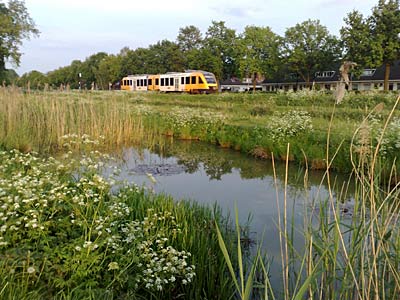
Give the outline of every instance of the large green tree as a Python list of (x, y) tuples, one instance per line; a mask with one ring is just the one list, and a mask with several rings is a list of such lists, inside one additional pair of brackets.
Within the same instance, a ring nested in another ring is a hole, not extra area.
[(177, 43), (181, 52), (182, 52), (184, 63), (184, 69), (195, 69), (199, 68), (199, 64), (201, 64), (201, 60), (199, 60), (200, 54), (201, 49), (203, 45), (203, 38), (200, 29), (195, 26), (191, 25), (179, 29), (179, 33), (177, 37)]
[(179, 47), (182, 52), (186, 52), (195, 49), (199, 49), (202, 45), (203, 40), (202, 35), (200, 29), (193, 25), (191, 25), (179, 29), (179, 33), (177, 37), (177, 43)]
[(216, 75), (218, 79), (223, 79), (228, 78), (238, 73), (237, 50), (237, 45), (238, 39), (236, 35), (236, 31), (227, 27), (223, 21), (218, 22), (213, 20), (212, 23), (208, 28), (204, 42), (204, 47), (207, 50), (203, 53), (210, 53), (215, 59), (213, 62), (213, 69), (207, 70), (212, 72)]
[(96, 73), (97, 75), (100, 63), (100, 62), (108, 56), (108, 54), (104, 52), (99, 52), (97, 53), (92, 55), (85, 59), (85, 60), (80, 67), (80, 70), (76, 69), (72, 70), (71, 75), (75, 78), (74, 82), (78, 82), (78, 75), (80, 72), (82, 76), (82, 80), (85, 84), (86, 88), (91, 88), (93, 83), (94, 83), (98, 86), (99, 86), (99, 82), (97, 82)]
[(266, 77), (270, 77), (274, 76), (280, 64), (279, 59), (279, 51), (281, 43), (281, 38), (273, 32), (269, 27), (247, 26), (240, 38), (238, 43), (239, 59), (239, 67), (242, 77), (253, 77), (253, 87), (254, 89), (258, 73)]
[(121, 58), (121, 67), (120, 74), (124, 76), (136, 74), (140, 74), (149, 73), (148, 66), (150, 52), (148, 48), (138, 48), (134, 50), (130, 49), (126, 47), (121, 50), (119, 55)]
[(341, 41), (343, 45), (344, 53), (344, 59), (350, 61), (356, 62), (360, 67), (365, 66), (371, 66), (373, 61), (377, 60), (377, 56), (372, 46), (370, 36), (370, 29), (369, 25), (366, 21), (361, 13), (355, 10), (347, 15), (344, 19), (346, 25), (340, 29)]
[(149, 47), (149, 56), (148, 65), (145, 73), (153, 73), (180, 72), (184, 70), (184, 56), (177, 43), (167, 40), (163, 40)]
[(121, 57), (114, 55), (110, 55), (103, 58), (100, 62), (97, 69), (96, 76), (96, 81), (101, 89), (105, 90), (110, 88), (109, 83), (113, 84), (119, 81), (124, 76), (120, 73), (121, 65)]
[(311, 80), (314, 79), (314, 74), (318, 71), (330, 69), (336, 65), (341, 55), (338, 38), (330, 34), (325, 26), (321, 25), (319, 20), (307, 20), (286, 30), (284, 40), (284, 54), (290, 71), (297, 74), (309, 85)]
[(4, 78), (5, 70), (5, 64), (7, 61), (19, 66), (21, 56), (20, 47), (24, 39), (28, 39), (32, 36), (38, 35), (39, 31), (37, 30), (34, 22), (31, 18), (25, 6), (24, 1), (10, 0), (8, 4), (0, 3), (0, 79)]
[(18, 86), (25, 87), (27, 87), (29, 83), (30, 88), (36, 89), (40, 89), (44, 88), (46, 83), (48, 83), (48, 80), (46, 75), (38, 71), (34, 70), (24, 74), (17, 80)]
[(349, 13), (345, 20), (346, 25), (341, 30), (342, 39), (346, 53), (346, 58), (355, 61), (361, 67), (377, 67), (383, 64), (385, 65), (384, 90), (388, 90), (389, 86), (390, 68), (394, 61), (400, 58), (400, 7), (399, 0), (379, 0), (378, 4), (373, 8), (371, 16), (364, 18), (359, 12), (355, 11)]

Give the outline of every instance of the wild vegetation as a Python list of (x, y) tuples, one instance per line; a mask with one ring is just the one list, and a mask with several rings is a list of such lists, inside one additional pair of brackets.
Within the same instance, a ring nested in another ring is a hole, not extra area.
[[(271, 158), (272, 153), (279, 159), (286, 160), (286, 143), (292, 145), (289, 160), (308, 165), (311, 169), (325, 169), (327, 165), (325, 154), (328, 141), (331, 154), (336, 152), (336, 158), (329, 168), (347, 172), (352, 171), (350, 149), (351, 144), (376, 146), (385, 121), (396, 101), (396, 94), (382, 94), (372, 91), (366, 94), (348, 93), (343, 104), (336, 106), (331, 94), (320, 91), (304, 91), (296, 93), (260, 94), (224, 94), (195, 96), (175, 94), (141, 93), (137, 94), (114, 92), (105, 93), (97, 92), (34, 92), (25, 94), (15, 89), (3, 89), (0, 100), (0, 117), (4, 125), (0, 130), (2, 147), (15, 148), (25, 151), (31, 149), (42, 152), (50, 152), (60, 147), (60, 137), (68, 133), (85, 134), (96, 137), (103, 136), (105, 145), (119, 145), (147, 139), (151, 143), (159, 134), (181, 139), (196, 139), (231, 148), (262, 158)], [(386, 159), (388, 171), (398, 152), (397, 129), (399, 115), (396, 109), (385, 129), (385, 134), (381, 143), (380, 158)], [(358, 135), (352, 136), (361, 122), (365, 128)], [(357, 147), (352, 151), (359, 151)]]
[[(183, 296), (187, 299), (215, 298), (221, 299), (258, 297), (268, 299), (300, 299), (304, 297), (319, 299), (395, 299), (399, 291), (398, 256), (399, 250), (397, 168), (399, 114), (397, 110), (396, 95), (373, 92), (366, 94), (347, 94), (341, 106), (336, 106), (332, 95), (317, 91), (300, 93), (191, 95), (112, 92), (23, 92), (17, 89), (3, 88), (0, 95), (1, 147), (8, 150), (1, 152), (1, 227), (2, 285), (0, 291), (3, 298), (97, 298), (140, 297), (162, 299)], [(118, 192), (112, 192), (113, 179), (101, 177), (99, 170), (107, 159), (96, 150), (109, 151), (120, 145), (144, 141), (151, 145), (159, 144), (158, 135), (166, 135), (176, 138), (204, 140), (225, 147), (230, 147), (261, 158), (279, 158), (286, 161), (295, 160), (310, 167), (324, 169), (329, 182), (331, 168), (352, 172), (356, 179), (355, 205), (353, 215), (343, 215), (337, 198), (331, 193), (329, 199), (309, 199), (311, 207), (306, 211), (304, 228), (300, 230), (304, 237), (304, 247), (294, 248), (291, 238), (294, 227), (286, 217), (287, 207), (282, 207), (278, 225), (281, 231), (282, 287), (272, 287), (269, 281), (268, 263), (257, 254), (250, 267), (239, 250), (241, 235), (235, 245), (228, 225), (219, 214), (186, 202), (177, 203), (165, 196), (157, 196), (133, 186), (122, 187)], [(40, 158), (33, 150), (42, 154), (59, 153), (59, 159)], [(220, 229), (220, 237), (215, 229), (215, 218)], [(79, 151), (82, 156), (71, 156), (74, 151)]]
[(22, 153), (17, 150), (0, 151), (0, 198), (2, 204), (0, 208), (0, 252), (1, 262), (0, 299), (117, 299), (121, 298), (146, 299), (173, 299), (184, 295), (184, 299), (230, 299), (233, 286), (225, 275), (226, 269), (222, 254), (219, 249), (214, 224), (214, 219), (227, 230), (227, 225), (217, 208), (213, 210), (187, 202), (175, 203), (169, 196), (157, 195), (136, 186), (119, 183), (120, 189), (114, 192), (110, 189), (116, 184), (114, 178), (101, 175), (101, 169), (111, 158), (95, 150), (100, 141), (92, 140), (87, 136), (67, 135), (62, 137), (63, 155), (58, 159), (41, 157), (36, 153)]

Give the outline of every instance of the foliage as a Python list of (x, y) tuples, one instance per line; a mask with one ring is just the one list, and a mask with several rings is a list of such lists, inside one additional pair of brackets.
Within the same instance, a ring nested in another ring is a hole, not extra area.
[(243, 34), (242, 34), (238, 44), (240, 54), (239, 65), (242, 77), (253, 77), (254, 73), (262, 75), (266, 77), (273, 77), (280, 66), (279, 57), (281, 39), (268, 27), (246, 26)]
[(400, 58), (400, 41), (399, 37), (400, 27), (400, 10), (399, 1), (395, 0), (379, 0), (377, 5), (372, 10), (371, 16), (364, 18), (359, 12), (355, 11), (351, 12), (345, 20), (346, 26), (341, 29), (341, 34), (348, 58), (360, 64), (360, 67), (375, 67), (386, 64), (384, 90), (388, 90), (388, 83), (390, 72), (390, 65), (396, 60)]
[(287, 29), (285, 33), (284, 44), (285, 57), (288, 61), (289, 67), (293, 72), (299, 74), (308, 85), (314, 77), (315, 72), (323, 70), (332, 69), (336, 64), (340, 55), (339, 43), (336, 37), (330, 34), (325, 26), (321, 25), (319, 20), (308, 20)]
[(163, 40), (158, 42), (154, 45), (149, 46), (148, 59), (143, 63), (147, 63), (148, 65), (146, 69), (147, 73), (154, 74), (164, 73), (171, 72), (177, 72), (184, 71), (184, 60), (183, 53), (179, 50), (179, 46), (174, 42), (167, 40)]
[(214, 68), (207, 70), (214, 73), (218, 79), (222, 79), (229, 78), (236, 75), (237, 65), (237, 38), (235, 30), (227, 27), (226, 26), (224, 21), (212, 21), (212, 24), (209, 26), (205, 35), (204, 46), (205, 49), (210, 52), (212, 56), (216, 59), (214, 64)]
[(5, 83), (7, 85), (11, 85), (16, 83), (19, 77), (15, 70), (11, 69), (6, 69), (3, 74), (4, 74), (4, 76), (2, 84)]
[(35, 89), (43, 89), (48, 80), (46, 76), (42, 73), (38, 71), (35, 70), (24, 74), (18, 79), (17, 83), (19, 86), (26, 87), (30, 86), (28, 87)]
[(341, 37), (341, 41), (343, 45), (345, 58), (350, 61), (356, 62), (358, 64), (357, 68), (361, 69), (366, 66), (372, 66), (372, 61), (376, 60), (376, 54), (372, 46), (373, 42), (370, 37), (370, 30), (369, 26), (360, 12), (356, 11), (351, 11), (344, 20), (346, 25), (340, 29)]
[(180, 49), (183, 53), (187, 53), (191, 51), (191, 50), (198, 49), (201, 47), (203, 40), (202, 35), (200, 29), (193, 25), (191, 25), (179, 29), (179, 33), (177, 37), (177, 43)]
[[(4, 126), (0, 127), (0, 138), (2, 147), (19, 149), (24, 152), (33, 149), (47, 152), (60, 147), (59, 138), (68, 132), (75, 132), (80, 135), (87, 133), (95, 137), (104, 136), (104, 144), (110, 147), (143, 142), (153, 145), (159, 143), (159, 136), (163, 134), (177, 138), (201, 140), (238, 150), (265, 158), (270, 158), (272, 151), (277, 158), (284, 158), (286, 150), (286, 142), (291, 144), (292, 159), (303, 164), (305, 156), (310, 161), (321, 161), (325, 159), (328, 133), (332, 151), (341, 145), (331, 168), (344, 171), (350, 171), (350, 156), (349, 149), (353, 132), (366, 116), (366, 112), (382, 102), (382, 111), (376, 116), (381, 125), (395, 99), (395, 95), (371, 91), (367, 93), (347, 93), (341, 107), (334, 107), (334, 100), (332, 94), (311, 90), (273, 94), (226, 94), (202, 95), (143, 93), (89, 92), (37, 92), (25, 95), (17, 90), (3, 88), (0, 92), (0, 121)], [(395, 148), (388, 147), (387, 157), (391, 160), (398, 155)], [(328, 128), (333, 112), (335, 117)], [(389, 138), (395, 143), (395, 134)], [(400, 115), (395, 111), (395, 118)]]
[(31, 19), (23, 1), (15, 0), (10, 0), (7, 5), (4, 3), (0, 3), (0, 76), (0, 80), (4, 79), (5, 64), (8, 60), (18, 66), (20, 61), (21, 53), (19, 49), (24, 39), (28, 39), (32, 36), (38, 35), (39, 31), (36, 29), (34, 21)]
[(308, 113), (309, 112), (292, 110), (288, 112), (277, 114), (272, 116), (268, 123), (267, 128), (272, 139), (276, 142), (287, 141), (287, 137), (294, 137), (300, 134), (305, 132), (310, 133), (313, 129), (311, 117)]
[(110, 88), (109, 84), (115, 83), (119, 81), (123, 76), (120, 69), (121, 63), (121, 56), (109, 55), (105, 57), (99, 62), (97, 70), (95, 74), (96, 80), (98, 84), (100, 89), (105, 90)]
[[(204, 208), (182, 204), (178, 208), (165, 196), (154, 201), (152, 196), (135, 186), (124, 186), (120, 191), (112, 193), (111, 188), (115, 183), (112, 178), (107, 178), (98, 173), (110, 157), (92, 149), (99, 143), (88, 136), (67, 135), (63, 138), (66, 153), (59, 159), (42, 159), (36, 154), (24, 154), (14, 150), (0, 153), (0, 197), (3, 204), (0, 208), (0, 221), (1, 291), (1, 298), (35, 299), (56, 298), (91, 299), (106, 296), (107, 299), (144, 296), (148, 299), (172, 299), (178, 296), (188, 299), (199, 299), (218, 285), (223, 299), (226, 292), (230, 293), (230, 286), (223, 276), (223, 257), (217, 253), (216, 233), (194, 228), (211, 218), (211, 213)], [(214, 256), (214, 265), (217, 269), (207, 276), (207, 264), (199, 265), (199, 274), (192, 262), (201, 263), (200, 257)], [(87, 149), (84, 156), (77, 156), (67, 149), (75, 150), (78, 142), (80, 151)], [(195, 241), (206, 243), (202, 246), (192, 245)], [(197, 231), (197, 239), (192, 239)]]

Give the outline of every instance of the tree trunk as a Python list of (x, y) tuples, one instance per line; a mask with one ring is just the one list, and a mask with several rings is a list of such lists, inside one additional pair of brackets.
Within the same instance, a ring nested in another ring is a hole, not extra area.
[(390, 69), (390, 65), (391, 64), (387, 63), (385, 65), (384, 83), (384, 91), (388, 91), (389, 89), (389, 85)]
[(253, 93), (255, 93), (256, 89), (257, 78), (257, 74), (255, 71), (253, 74)]

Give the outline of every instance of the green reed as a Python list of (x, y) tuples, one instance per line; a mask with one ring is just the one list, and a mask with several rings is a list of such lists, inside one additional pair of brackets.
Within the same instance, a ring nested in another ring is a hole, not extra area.
[[(259, 259), (254, 262), (252, 266), (264, 274), (264, 281), (245, 293), (251, 293), (254, 299), (333, 299), (397, 299), (400, 288), (400, 227), (398, 223), (400, 208), (399, 196), (400, 196), (399, 182), (396, 176), (394, 161), (389, 181), (383, 180), (382, 173), (385, 169), (379, 158), (380, 147), (385, 135), (385, 130), (388, 126), (400, 100), (400, 96), (389, 114), (377, 145), (368, 138), (368, 131), (364, 130), (361, 137), (358, 132), (366, 127), (362, 124), (355, 132), (350, 151), (353, 171), (349, 176), (355, 178), (356, 188), (353, 207), (347, 208), (343, 205), (347, 196), (347, 186), (337, 187), (331, 177), (330, 167), (340, 149), (330, 153), (330, 147), (326, 147), (327, 168), (322, 180), (327, 180), (329, 194), (328, 198), (322, 199), (318, 197), (311, 199), (308, 195), (307, 172), (304, 179), (304, 190), (306, 199), (303, 228), (294, 228), (294, 223), (287, 219), (288, 210), (286, 196), (284, 191), (283, 207), (280, 207), (277, 194), (277, 205), (280, 212), (277, 222), (280, 232), (282, 289), (271, 285), (264, 261)], [(293, 230), (299, 231), (305, 239), (303, 245), (294, 245)], [(364, 148), (360, 151), (360, 144), (355, 141), (360, 138), (365, 141), (361, 144)], [(247, 299), (239, 290), (238, 298)], [(227, 265), (230, 266), (231, 257), (226, 257)], [(288, 144), (286, 156), (290, 156), (290, 148)], [(237, 273), (231, 272), (234, 281)], [(221, 246), (222, 253), (226, 253), (225, 248)], [(261, 297), (259, 291), (260, 288), (264, 293)], [(286, 179), (288, 175), (288, 168), (286, 168)], [(381, 107), (377, 106), (372, 113)], [(283, 190), (287, 188), (287, 180)]]
[(103, 137), (105, 145), (116, 146), (141, 140), (144, 135), (144, 130), (140, 116), (133, 115), (127, 102), (115, 97), (113, 93), (103, 94), (99, 98), (97, 94), (72, 92), (64, 94), (59, 92), (40, 92), (24, 94), (17, 89), (0, 89), (0, 119), (2, 123), (0, 130), (0, 140), (4, 148), (17, 148), (23, 151), (35, 150), (41, 152), (47, 152), (61, 148), (59, 141), (62, 136), (73, 133), (79, 135), (87, 134), (93, 137)]

